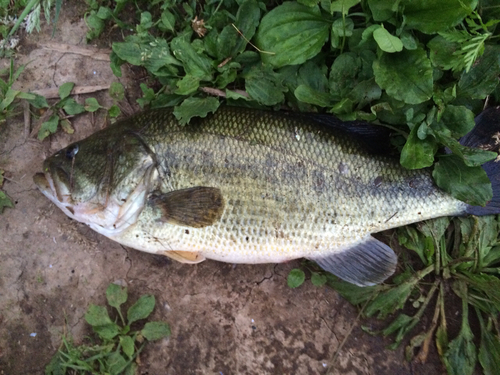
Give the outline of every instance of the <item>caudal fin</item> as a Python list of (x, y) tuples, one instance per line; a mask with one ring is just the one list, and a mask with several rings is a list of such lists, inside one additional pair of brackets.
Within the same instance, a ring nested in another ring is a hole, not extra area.
[[(484, 150), (494, 151), (498, 153), (500, 149), (500, 106), (487, 109), (477, 116), (475, 120), (476, 124), (472, 131), (463, 137), (460, 141), (462, 145), (474, 148), (480, 148)], [(483, 215), (496, 214), (500, 214), (500, 162), (496, 159), (486, 163), (482, 166), (491, 182), (493, 193), (493, 198), (489, 201), (485, 207), (477, 206), (468, 206), (466, 213), (479, 216)]]

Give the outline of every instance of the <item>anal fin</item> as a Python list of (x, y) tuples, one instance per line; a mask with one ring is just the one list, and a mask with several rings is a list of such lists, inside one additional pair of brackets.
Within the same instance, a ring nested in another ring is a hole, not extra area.
[(385, 244), (369, 235), (360, 242), (354, 244), (350, 247), (324, 257), (309, 257), (309, 259), (314, 261), (325, 270), (339, 277), (344, 280), (359, 286), (369, 286), (381, 283), (394, 273), (397, 263), (397, 257), (393, 250)]
[(164, 251), (162, 254), (175, 260), (181, 263), (194, 264), (199, 263), (205, 260), (205, 257), (201, 254), (197, 252), (179, 251)]

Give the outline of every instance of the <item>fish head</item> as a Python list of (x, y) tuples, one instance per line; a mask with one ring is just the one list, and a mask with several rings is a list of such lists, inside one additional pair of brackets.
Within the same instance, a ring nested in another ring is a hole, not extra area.
[(86, 224), (96, 231), (109, 237), (117, 234), (134, 224), (145, 204), (147, 194), (153, 189), (152, 185), (157, 175), (155, 156), (135, 133), (109, 134), (100, 132), (82, 141), (71, 144), (45, 160), (43, 164), (43, 173), (37, 173), (33, 180), (41, 192), (71, 218)]

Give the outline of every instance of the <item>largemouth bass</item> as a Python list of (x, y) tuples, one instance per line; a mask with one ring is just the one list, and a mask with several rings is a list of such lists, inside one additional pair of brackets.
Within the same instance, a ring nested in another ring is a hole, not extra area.
[(390, 247), (374, 238), (370, 234), (415, 222), (446, 215), (498, 213), (498, 195), (486, 208), (469, 206), (437, 188), (428, 170), (405, 170), (395, 159), (372, 152), (372, 125), (359, 123), (347, 124), (329, 116), (309, 116), (293, 113), (271, 112), (224, 106), (214, 114), (181, 127), (170, 109), (158, 109), (132, 116), (69, 146), (44, 161), (43, 173), (35, 174), (34, 180), (40, 191), (70, 217), (88, 225), (94, 230), (124, 245), (147, 252), (166, 255), (183, 262), (196, 263), (208, 258), (231, 263), (259, 263), (282, 262), (303, 257), (316, 261), (324, 269), (352, 283), (363, 286), (381, 283), (394, 272), (398, 259)]

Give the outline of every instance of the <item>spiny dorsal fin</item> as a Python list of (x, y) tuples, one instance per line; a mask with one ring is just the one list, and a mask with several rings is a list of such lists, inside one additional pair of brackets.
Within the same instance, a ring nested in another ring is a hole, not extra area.
[(390, 247), (369, 235), (364, 240), (338, 252), (325, 257), (309, 257), (308, 259), (315, 261), (325, 270), (349, 282), (359, 286), (369, 286), (382, 283), (386, 279), (394, 273), (397, 263), (397, 257)]
[(183, 189), (161, 194), (153, 194), (150, 199), (150, 203), (160, 209), (162, 213), (161, 221), (171, 224), (196, 228), (202, 228), (213, 224), (221, 218), (225, 204), (220, 189), (209, 187), (192, 187), (194, 188)]

